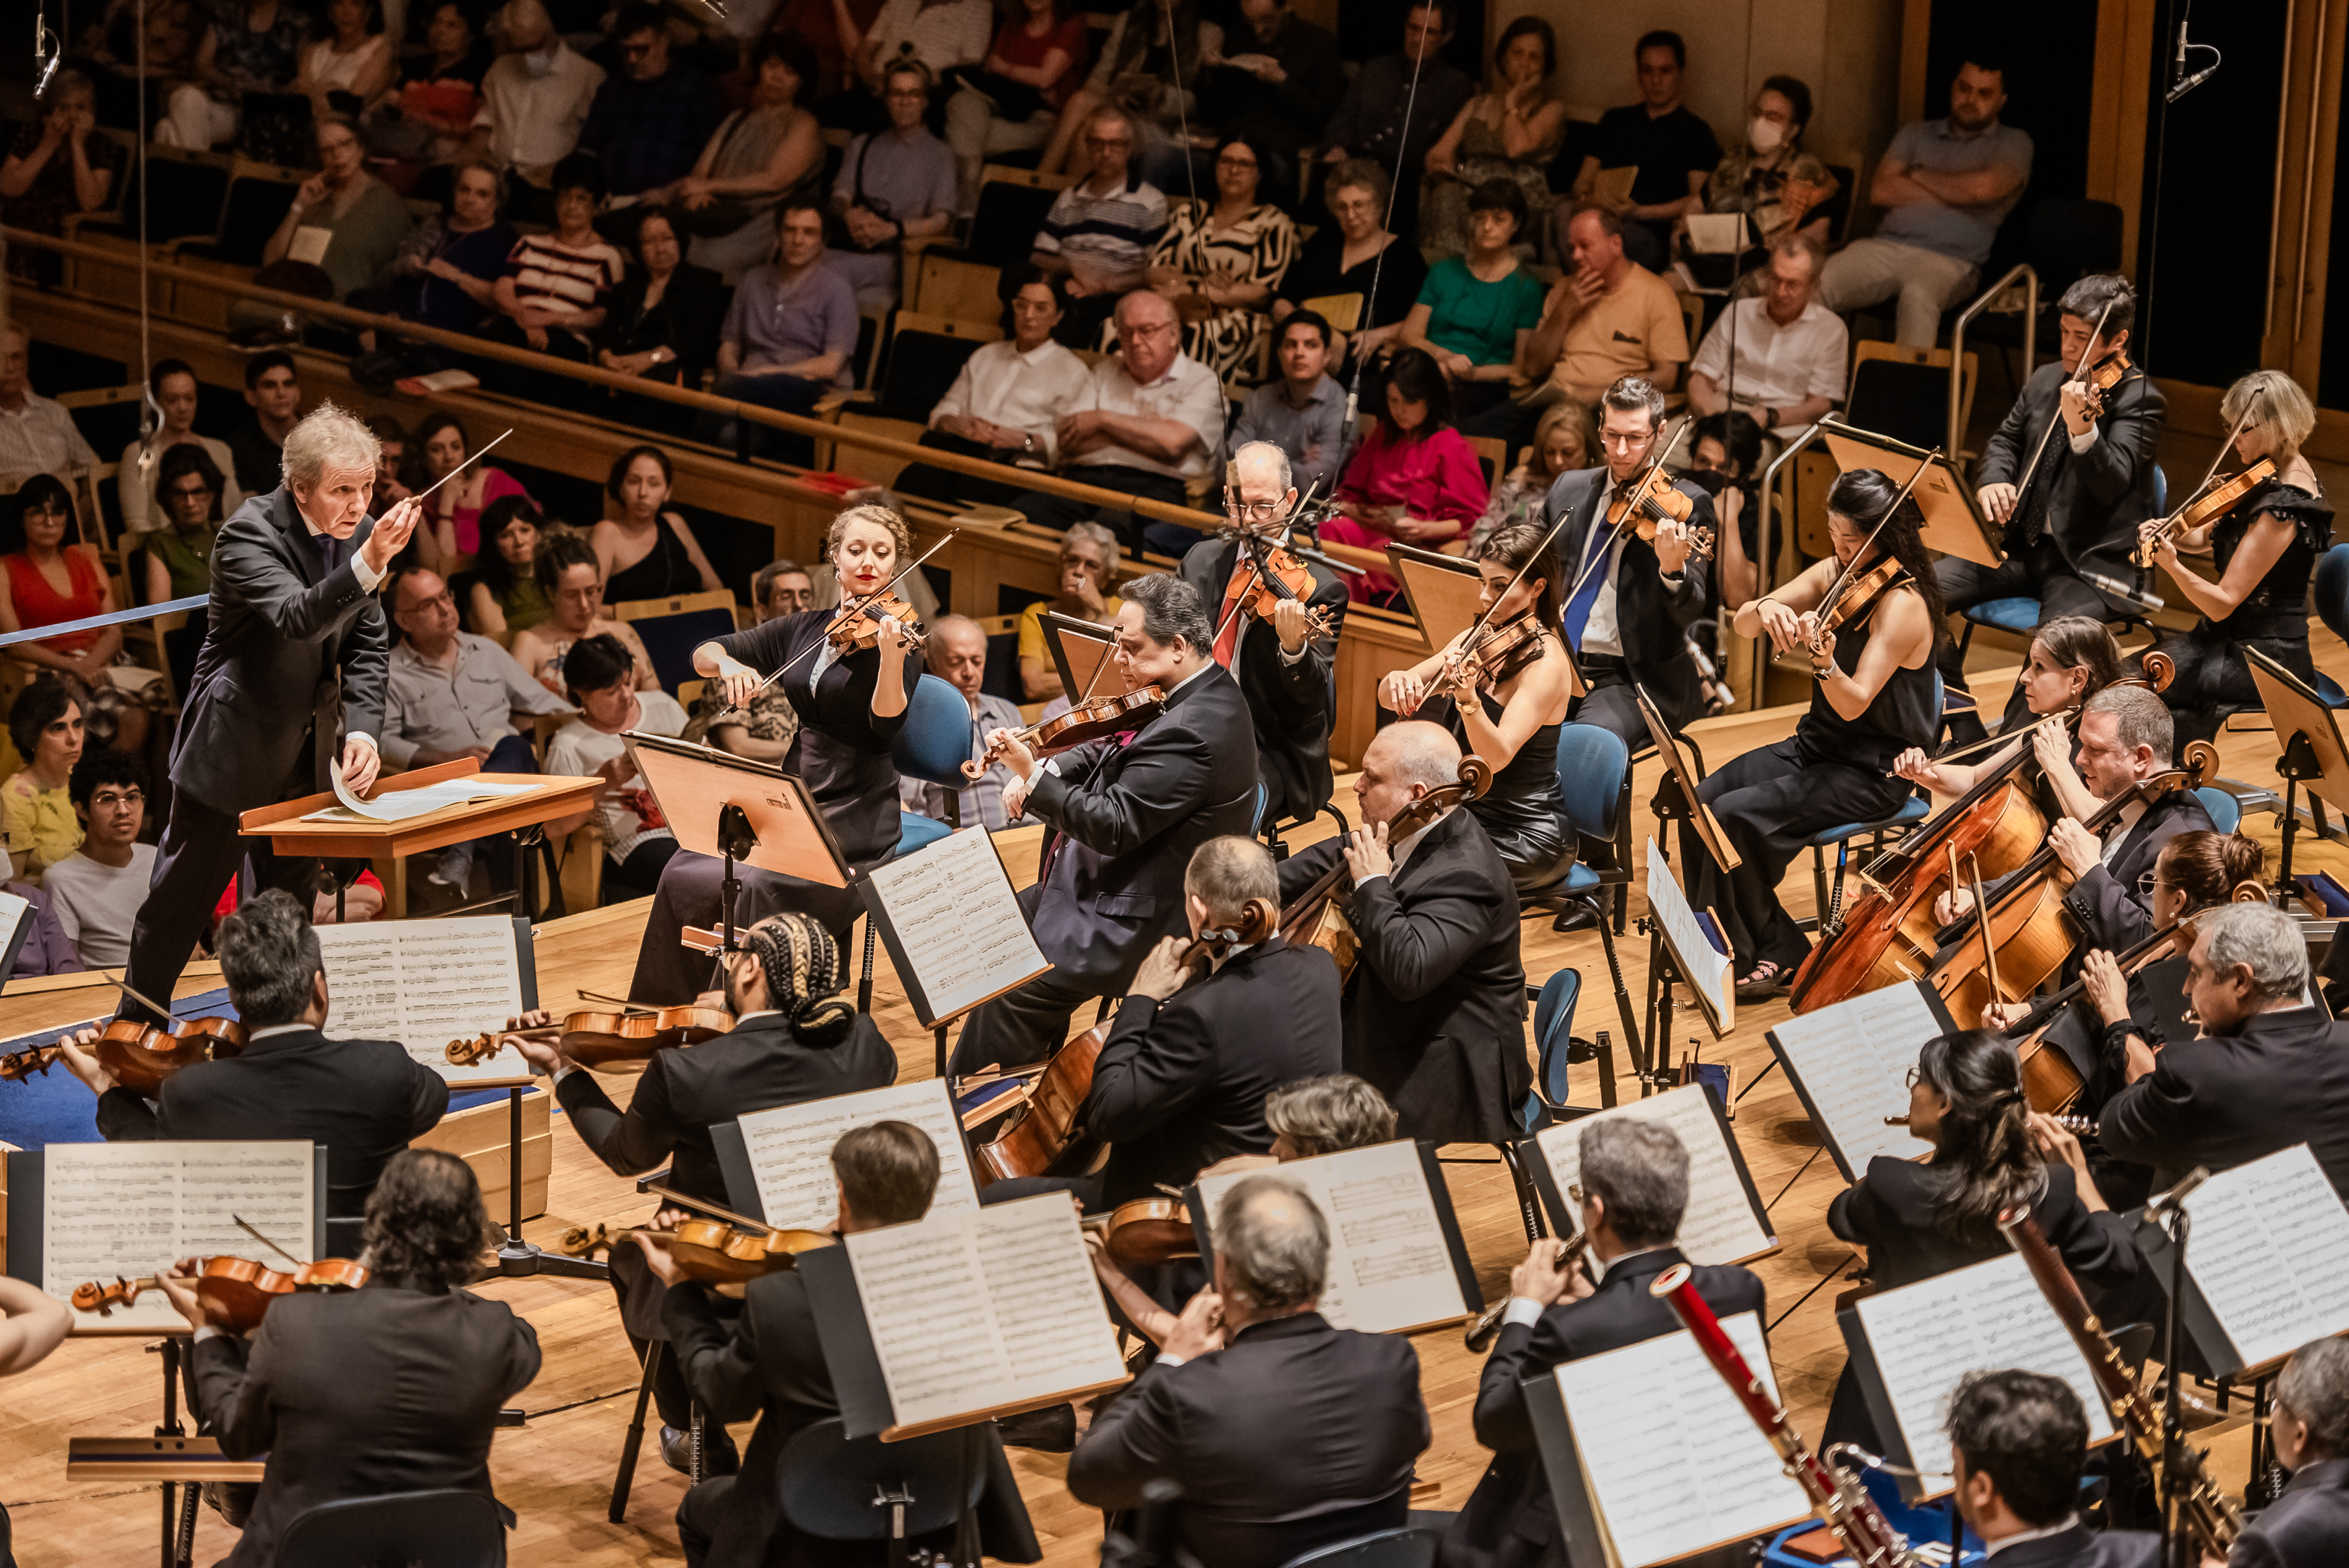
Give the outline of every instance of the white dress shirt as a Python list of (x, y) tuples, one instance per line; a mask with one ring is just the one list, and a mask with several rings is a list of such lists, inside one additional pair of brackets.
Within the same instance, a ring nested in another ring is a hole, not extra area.
[(1990, 1558), (2013, 1546), (2054, 1536), (2076, 1527), (2079, 1522), (2075, 1512), (2066, 1516), (2056, 1523), (2004, 1536), (1997, 1541), (1985, 1542), (1985, 1555)]
[(1088, 385), (1078, 395), (1069, 411), (1094, 410), (1182, 423), (1199, 434), (1198, 443), (1187, 449), (1180, 460), (1172, 464), (1121, 446), (1098, 447), (1071, 459), (1071, 467), (1123, 466), (1185, 480), (1207, 472), (1214, 454), (1221, 450), (1226, 405), (1221, 384), (1210, 369), (1186, 354), (1178, 354), (1165, 374), (1146, 387), (1137, 385), (1118, 356), (1111, 355), (1093, 366)]
[(967, 361), (945, 397), (931, 412), (928, 423), (935, 428), (952, 417), (977, 417), (1036, 438), (1035, 458), (1048, 466), (1057, 456), (1057, 418), (1076, 404), (1090, 384), (1093, 371), (1071, 351), (1049, 338), (1036, 348), (1022, 353), (1009, 340), (982, 345)]
[(474, 126), (489, 128), (492, 157), (536, 183), (544, 184), (551, 178), (553, 166), (574, 150), (595, 92), (605, 79), (605, 70), (558, 39), (552, 67), (544, 77), (532, 75), (521, 54), (501, 54), (483, 73)]
[[(1846, 393), (1849, 335), (1843, 319), (1814, 298), (1794, 322), (1782, 325), (1770, 317), (1765, 299), (1754, 297), (1734, 302), (1703, 338), (1690, 370), (1727, 389), (1738, 407), (1791, 407), (1815, 396), (1839, 402)], [(1800, 439), (1807, 427), (1786, 428), (1776, 434), (1788, 444)], [(1730, 347), (1734, 332), (1734, 361)]]
[[(1606, 547), (1605, 563), (1596, 568), (1601, 582), (1587, 621), (1581, 644), (1577, 651), (1620, 657), (1623, 653), (1618, 619), (1618, 595), (1616, 584), (1626, 535), (1618, 531)], [(1610, 476), (1602, 487), (1585, 542), (1586, 552), (1573, 578), (1564, 587), (1570, 599), (1594, 558), (1588, 552), (1599, 539), (1609, 536), (1605, 515), (1618, 487)]]

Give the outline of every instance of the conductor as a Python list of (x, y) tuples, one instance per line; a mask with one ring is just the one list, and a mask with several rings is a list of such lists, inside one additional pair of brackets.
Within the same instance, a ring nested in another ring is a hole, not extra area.
[[(375, 733), (383, 710), (390, 643), (376, 592), (420, 515), (415, 499), (400, 500), (378, 521), (366, 515), (381, 452), (377, 438), (361, 421), (329, 403), (298, 421), (284, 441), (282, 486), (247, 500), (222, 529), (213, 548), (209, 624), (170, 760), (175, 795), (146, 900), (137, 916), (127, 974), (129, 985), (146, 996), (168, 1001), (207, 918), (242, 861), (253, 862), (240, 884), (248, 898), (266, 887), (287, 888), (307, 903), (316, 860), (275, 856), (262, 841), (239, 840), (241, 811), (326, 789), (338, 736), (342, 773), (355, 792), (372, 786), (380, 766)], [(121, 1013), (161, 1023), (144, 1004), (126, 995)]]

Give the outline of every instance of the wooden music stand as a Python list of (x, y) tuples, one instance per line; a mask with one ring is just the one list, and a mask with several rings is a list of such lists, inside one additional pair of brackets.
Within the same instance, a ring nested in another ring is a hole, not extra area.
[(2349, 745), (2345, 745), (2334, 713), (2315, 692), (2271, 657), (2247, 646), (2242, 651), (2282, 746), (2275, 769), (2284, 781), (2276, 899), (2279, 907), (2289, 907), (2295, 897), (2291, 868), (2298, 821), (2294, 792), (2303, 785), (2313, 799), (2330, 804), (2349, 817)]
[(1974, 491), (1958, 472), (1950, 455), (1931, 452), (1872, 431), (1860, 430), (1832, 413), (1820, 419), (1818, 428), (1840, 469), (1877, 469), (1899, 485), (1906, 484), (1922, 464), (1930, 467), (1910, 492), (1924, 517), (1923, 542), (1930, 549), (1992, 568), (2005, 561), (2000, 530), (1981, 513)]
[(1431, 652), (1440, 649), (1475, 622), (1481, 610), (1482, 574), (1476, 565), (1466, 559), (1391, 541), (1384, 549), (1392, 573), (1403, 586), (1407, 603)]
[(1064, 693), (1072, 705), (1090, 696), (1125, 695), (1130, 686), (1112, 657), (1114, 647), (1114, 627), (1107, 624), (1096, 624), (1047, 610), (1040, 618), (1046, 647), (1063, 683)]
[[(1655, 745), (1668, 769), (1651, 806), (1659, 819), (1692, 819), (1704, 845), (1723, 872), (1734, 872), (1743, 863), (1708, 807), (1700, 799), (1691, 762), (1682, 750), (1682, 744), (1669, 729), (1642, 687), (1634, 680), (1635, 699)], [(1671, 791), (1677, 791), (1677, 803), (1671, 797)]]
[(626, 736), (646, 783), (682, 849), (721, 860), (725, 864), (719, 931), (727, 947), (732, 944), (734, 901), (740, 891), (736, 862), (835, 889), (848, 887), (852, 875), (827, 822), (800, 779), (775, 767), (704, 746), (632, 731)]

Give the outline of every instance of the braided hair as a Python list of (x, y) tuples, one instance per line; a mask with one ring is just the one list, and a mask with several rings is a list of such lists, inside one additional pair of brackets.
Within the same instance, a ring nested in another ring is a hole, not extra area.
[(836, 941), (818, 921), (803, 913), (788, 912), (765, 918), (744, 932), (744, 943), (761, 965), (771, 1005), (802, 1034), (833, 1033), (844, 1027), (855, 1016), (854, 1007), (839, 994), (846, 982), (846, 962)]

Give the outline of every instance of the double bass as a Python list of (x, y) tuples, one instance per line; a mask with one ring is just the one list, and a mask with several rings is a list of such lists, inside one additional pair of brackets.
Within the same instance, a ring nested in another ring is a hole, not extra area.
[[(1350, 872), (1342, 858), (1279, 913), (1278, 933), (1290, 945), (1316, 945), (1330, 953), (1342, 979), (1350, 975), (1355, 958), (1355, 936), (1338, 903), (1351, 887)], [(1454, 782), (1435, 787), (1402, 806), (1385, 823), (1390, 845), (1430, 824), (1447, 810), (1482, 796), (1491, 785), (1492, 769), (1481, 757), (1470, 752), (1460, 759)]]

